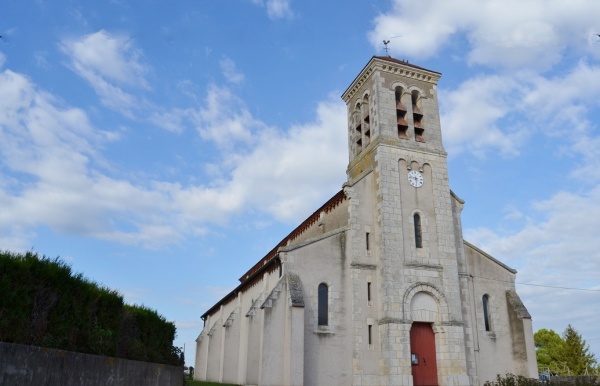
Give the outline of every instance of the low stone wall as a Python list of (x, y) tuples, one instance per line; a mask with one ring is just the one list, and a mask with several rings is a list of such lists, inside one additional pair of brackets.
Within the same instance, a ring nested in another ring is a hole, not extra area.
[(559, 383), (562, 385), (566, 384), (579, 385), (581, 384), (586, 385), (598, 384), (600, 381), (600, 375), (589, 375), (587, 376), (554, 376), (550, 377), (550, 383)]
[(38, 347), (0, 342), (0, 385), (36, 386), (40, 385), (85, 386), (183, 386), (183, 367), (137, 361)]

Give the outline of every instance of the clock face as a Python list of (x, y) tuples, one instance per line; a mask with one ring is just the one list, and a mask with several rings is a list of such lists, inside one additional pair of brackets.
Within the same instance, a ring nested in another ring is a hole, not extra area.
[(411, 186), (415, 187), (417, 188), (422, 186), (423, 184), (423, 178), (422, 174), (418, 171), (413, 170), (408, 173), (408, 180)]

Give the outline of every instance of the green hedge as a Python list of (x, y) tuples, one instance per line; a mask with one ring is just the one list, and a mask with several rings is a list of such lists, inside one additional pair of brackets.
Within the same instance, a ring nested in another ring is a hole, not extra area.
[(91, 282), (79, 274), (74, 274), (70, 266), (58, 259), (50, 259), (31, 252), (23, 254), (0, 251), (0, 341), (33, 345), (101, 355), (175, 365), (183, 365), (183, 359), (179, 349), (172, 345), (176, 330), (174, 324), (167, 321), (153, 310), (140, 306), (125, 305), (119, 293)]

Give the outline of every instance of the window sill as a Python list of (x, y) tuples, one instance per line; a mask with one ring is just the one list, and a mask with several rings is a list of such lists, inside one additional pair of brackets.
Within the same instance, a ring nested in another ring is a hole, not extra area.
[(486, 334), (488, 337), (495, 340), (496, 339), (496, 335), (495, 332), (487, 331)]
[(319, 334), (334, 334), (335, 332), (335, 330), (333, 326), (317, 326), (314, 331), (314, 333)]

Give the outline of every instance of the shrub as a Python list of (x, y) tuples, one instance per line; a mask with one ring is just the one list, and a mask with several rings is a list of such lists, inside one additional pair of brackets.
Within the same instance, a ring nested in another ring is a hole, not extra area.
[(536, 379), (527, 378), (522, 376), (516, 376), (512, 374), (507, 374), (503, 377), (497, 375), (496, 381), (489, 381), (485, 382), (484, 386), (538, 386), (542, 385), (563, 386), (597, 386), (600, 384), (596, 376), (583, 376), (561, 377), (552, 377), (549, 382), (547, 381), (540, 381)]
[(0, 251), (0, 328), (0, 341), (41, 346), (79, 352), (176, 365), (183, 365), (180, 350), (172, 345), (176, 330), (174, 324), (167, 321), (155, 311), (143, 306), (125, 305), (122, 296), (116, 291), (100, 286), (78, 274), (73, 274), (71, 267), (58, 258), (52, 259), (29, 252), (22, 254)]
[(536, 379), (527, 378), (522, 376), (516, 376), (512, 374), (508, 374), (507, 373), (505, 377), (501, 377), (498, 373), (496, 381), (491, 382), (489, 381), (485, 382), (484, 386), (538, 386), (542, 384)]

